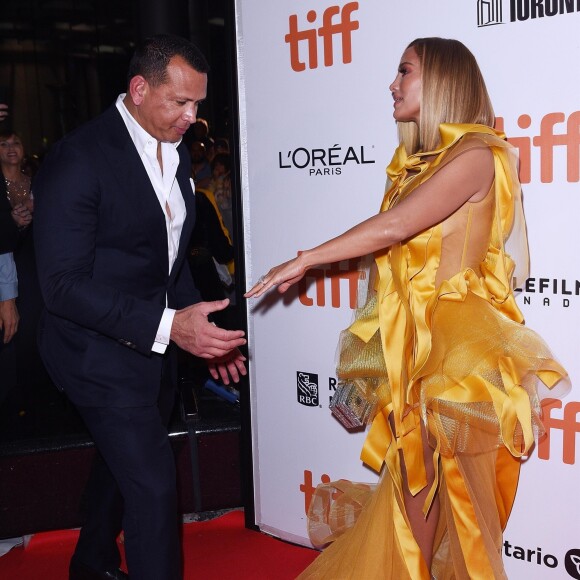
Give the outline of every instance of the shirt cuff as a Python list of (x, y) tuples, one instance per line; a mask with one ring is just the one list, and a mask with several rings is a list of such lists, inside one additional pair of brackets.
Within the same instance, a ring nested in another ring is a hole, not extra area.
[(176, 311), (173, 309), (165, 308), (161, 319), (152, 349), (152, 351), (161, 354), (165, 353), (166, 348), (170, 341), (170, 334), (174, 316)]
[(0, 301), (10, 300), (16, 298), (18, 294), (17, 273), (13, 258), (11, 253), (0, 255)]
[(13, 299), (17, 297), (18, 295), (17, 283), (5, 283), (7, 284), (0, 283), (0, 301), (5, 301)]

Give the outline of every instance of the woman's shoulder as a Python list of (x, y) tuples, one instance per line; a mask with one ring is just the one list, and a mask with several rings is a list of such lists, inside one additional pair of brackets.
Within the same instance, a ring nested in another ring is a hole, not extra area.
[(441, 141), (443, 145), (443, 149), (447, 148), (454, 149), (492, 147), (499, 147), (503, 149), (507, 149), (511, 148), (504, 133), (486, 125), (477, 124), (443, 123), (440, 127)]
[[(504, 134), (490, 127), (484, 125), (470, 124), (441, 124), (442, 136), (444, 132), (448, 133), (446, 139), (442, 139), (444, 146), (442, 149), (447, 162), (451, 161), (456, 158), (460, 157), (473, 163), (477, 164), (480, 159), (482, 163), (492, 158), (498, 150), (508, 150), (512, 148), (507, 141)], [(473, 169), (477, 168), (476, 164)]]
[(461, 176), (463, 180), (470, 181), (475, 189), (488, 190), (490, 182), (493, 178), (495, 172), (494, 151), (494, 146), (503, 141), (493, 129), (482, 126), (470, 126), (468, 130), (463, 126), (457, 136), (449, 146), (443, 150), (442, 154), (434, 164), (435, 171), (448, 167)]

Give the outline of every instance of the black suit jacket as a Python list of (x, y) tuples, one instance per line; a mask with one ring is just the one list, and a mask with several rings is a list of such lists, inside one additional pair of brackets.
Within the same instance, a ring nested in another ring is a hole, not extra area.
[(186, 204), (187, 215), (182, 232), (178, 255), (172, 270), (168, 273), (167, 237), (164, 214), (141, 160), (117, 108), (113, 106), (103, 114), (70, 134), (54, 146), (42, 165), (35, 181), (35, 242), (40, 283), (46, 307), (39, 330), (39, 348), (46, 366), (54, 381), (77, 404), (87, 406), (133, 406), (155, 404), (158, 394), (164, 357), (150, 351), (168, 298), (168, 307), (181, 308), (200, 300), (184, 256), (195, 219), (195, 204), (190, 173), (190, 161), (184, 145), (179, 146), (180, 163), (176, 176)]

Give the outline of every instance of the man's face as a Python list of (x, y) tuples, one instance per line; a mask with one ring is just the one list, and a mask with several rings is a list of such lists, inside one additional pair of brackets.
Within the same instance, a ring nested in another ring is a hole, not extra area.
[(146, 131), (160, 142), (178, 142), (196, 119), (197, 110), (200, 103), (206, 98), (207, 88), (207, 74), (195, 71), (182, 57), (176, 56), (170, 60), (167, 69), (167, 80), (161, 85), (153, 86), (142, 77), (138, 76), (132, 79), (130, 85), (131, 98), (134, 104), (135, 118)]

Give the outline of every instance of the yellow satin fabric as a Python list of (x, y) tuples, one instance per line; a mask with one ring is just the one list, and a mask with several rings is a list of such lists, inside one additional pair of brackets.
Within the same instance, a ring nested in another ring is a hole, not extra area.
[[(367, 378), (379, 397), (379, 406), (360, 454), (363, 462), (379, 472), (386, 466), (397, 501), (392, 503), (395, 542), (411, 578), (430, 578), (429, 574), (409, 526), (405, 513), (399, 452), (404, 458), (410, 492), (415, 495), (427, 486), (420, 423), (425, 423), (433, 453), (436, 477), (423, 508), (426, 514), (443, 478), (446, 497), (469, 578), (494, 578), (498, 568), (497, 558), (484, 555), (497, 549), (479, 533), (478, 508), (471, 496), (455, 453), (496, 455), (494, 493), (498, 518), (504, 528), (512, 505), (519, 474), (519, 462), (513, 459), (528, 453), (540, 428), (539, 403), (533, 382), (538, 377), (550, 387), (566, 374), (536, 335), (521, 326), (523, 318), (512, 293), (513, 261), (504, 247), (522, 205), (514, 162), (504, 135), (482, 125), (444, 124), (440, 125), (441, 145), (437, 150), (408, 156), (400, 145), (387, 169), (389, 184), (380, 209), (387, 212), (453, 158), (459, 147), (490, 147), (495, 165), (493, 224), (484, 261), (476, 267), (465, 267), (436, 287), (436, 276), (441, 258), (443, 228), (441, 223), (374, 256), (379, 277), (369, 290), (370, 297), (349, 329), (343, 333), (337, 376), (343, 380)], [(511, 348), (522, 340), (521, 332), (527, 332), (524, 343), (530, 343), (530, 353)], [(475, 340), (482, 342), (461, 350)], [(456, 319), (464, 316), (463, 324)]]

